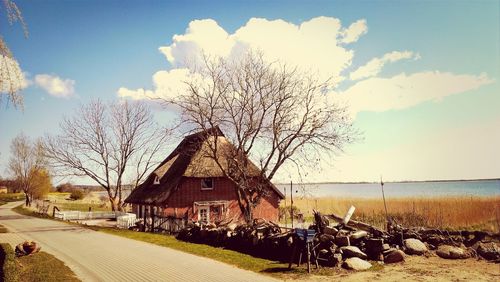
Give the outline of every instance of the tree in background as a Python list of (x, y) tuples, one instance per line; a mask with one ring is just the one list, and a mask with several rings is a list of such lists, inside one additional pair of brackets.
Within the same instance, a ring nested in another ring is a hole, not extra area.
[(121, 211), (123, 202), (122, 188), (129, 180), (135, 188), (148, 172), (159, 162), (157, 153), (162, 153), (167, 144), (166, 140), (168, 131), (156, 124), (149, 108), (142, 102), (117, 101), (108, 105), (97, 99), (83, 106), (70, 118), (66, 118), (61, 124), (61, 134), (56, 136), (47, 136), (44, 141), (44, 150), (51, 166), (62, 175), (71, 176), (86, 176), (91, 178), (106, 191), (113, 211)]
[[(0, 105), (1, 105), (5, 95), (8, 103), (12, 103), (16, 107), (23, 107), (23, 98), (19, 92), (23, 87), (24, 89), (26, 83), (21, 69), (17, 61), (8, 47), (2, 36), (0, 36)], [(8, 20), (11, 25), (16, 22), (20, 22), (23, 28), (25, 36), (28, 37), (28, 31), (20, 10), (13, 0), (3, 0), (3, 8)]]
[(52, 188), (52, 184), (51, 177), (47, 169), (43, 168), (39, 168), (41, 169), (36, 169), (32, 171), (32, 180), (31, 189), (29, 189), (29, 196), (31, 200), (44, 198), (50, 191)]
[(43, 191), (45, 188), (47, 176), (48, 178), (48, 173), (46, 169), (46, 164), (44, 156), (43, 147), (40, 141), (33, 142), (25, 135), (21, 133), (13, 139), (10, 146), (11, 156), (9, 160), (8, 169), (17, 184), (17, 186), (21, 188), (25, 195), (25, 202), (27, 206), (30, 206), (34, 195), (39, 195), (44, 193), (36, 191), (38, 190)]
[[(187, 82), (186, 92), (166, 102), (175, 104), (182, 109), (182, 122), (192, 129), (208, 131), (219, 126), (225, 136), (234, 146), (221, 146), (222, 139), (216, 137), (210, 142), (207, 157), (213, 158), (226, 177), (235, 183), (239, 206), (247, 221), (253, 220), (253, 210), (269, 190), (269, 183), (284, 164), (288, 163), (295, 164), (299, 171), (304, 166), (313, 166), (328, 153), (341, 151), (345, 144), (350, 143), (356, 134), (345, 108), (334, 100), (333, 94), (328, 93), (329, 83), (320, 81), (313, 74), (305, 73), (277, 62), (267, 64), (262, 54), (249, 52), (242, 60), (234, 60), (205, 58), (204, 65), (194, 70), (191, 77)], [(260, 175), (255, 175), (254, 164), (250, 163), (248, 157), (258, 166)]]
[(56, 185), (56, 190), (57, 192), (66, 193), (71, 192), (76, 189), (75, 188), (71, 183), (67, 182), (68, 183), (59, 184), (57, 187)]

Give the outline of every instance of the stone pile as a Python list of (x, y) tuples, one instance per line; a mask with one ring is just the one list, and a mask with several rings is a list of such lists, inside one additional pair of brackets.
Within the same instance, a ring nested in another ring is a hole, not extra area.
[[(500, 262), (499, 234), (476, 231), (447, 231), (419, 228), (404, 228), (391, 220), (388, 221), (387, 232), (364, 223), (351, 220), (346, 220), (336, 215), (323, 215), (318, 212), (314, 213), (315, 223), (308, 228), (316, 231), (310, 250), (310, 260), (325, 266), (342, 266), (348, 269), (363, 270), (371, 267), (372, 263), (383, 263), (387, 264), (404, 262), (407, 255), (435, 255), (447, 259), (461, 259), (476, 257), (492, 261)], [(297, 235), (301, 232), (280, 227), (275, 223), (257, 218), (252, 224), (237, 225), (233, 224), (226, 224), (221, 226), (192, 224), (178, 234), (177, 239), (231, 249), (259, 257), (286, 262), (291, 260), (293, 247), (305, 243), (304, 239)], [(338, 224), (330, 224), (330, 221), (338, 221)]]

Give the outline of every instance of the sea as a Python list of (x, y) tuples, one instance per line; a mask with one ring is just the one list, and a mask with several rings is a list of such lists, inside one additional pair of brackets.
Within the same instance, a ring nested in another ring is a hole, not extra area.
[[(383, 188), (386, 199), (387, 198), (418, 197), (454, 197), (459, 196), (463, 197), (492, 196), (500, 196), (500, 179), (492, 179), (490, 180), (471, 180), (449, 181), (432, 181), (410, 182), (390, 182), (384, 183)], [(295, 196), (320, 197), (366, 198), (378, 198), (382, 197), (382, 188), (380, 183), (329, 183), (307, 184), (292, 184), (292, 190)], [(287, 197), (290, 195), (290, 183), (286, 184), (275, 184), (281, 191), (286, 193)]]

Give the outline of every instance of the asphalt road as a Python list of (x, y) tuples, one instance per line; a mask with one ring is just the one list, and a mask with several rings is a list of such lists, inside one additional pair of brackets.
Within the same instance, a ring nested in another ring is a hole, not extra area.
[(33, 240), (40, 244), (43, 251), (52, 254), (66, 263), (82, 281), (207, 281), (276, 281), (272, 278), (238, 268), (206, 258), (193, 255), (147, 243), (94, 231), (60, 222), (20, 215), (10, 210), (22, 202), (16, 202), (0, 206), (0, 224), (8, 228), (10, 233), (0, 233), (0, 242), (7, 242), (14, 246), (26, 240)]

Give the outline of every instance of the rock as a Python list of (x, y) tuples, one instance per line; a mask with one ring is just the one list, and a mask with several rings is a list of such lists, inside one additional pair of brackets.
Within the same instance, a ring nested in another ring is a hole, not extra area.
[(349, 246), (350, 244), (350, 242), (349, 237), (345, 236), (338, 236), (336, 237), (335, 238), (335, 244), (338, 246)]
[(366, 270), (372, 267), (371, 263), (357, 257), (351, 257), (353, 258), (349, 258), (344, 261), (343, 266), (344, 268), (352, 270)]
[(336, 228), (332, 227), (326, 226), (323, 231), (324, 234), (331, 235), (335, 236), (338, 232), (338, 230)]
[(382, 251), (383, 251), (384, 239), (373, 238), (371, 239), (367, 239), (364, 241), (365, 245), (365, 252), (370, 260), (383, 260)]
[(477, 253), (482, 257), (485, 259), (490, 260), (495, 260), (500, 259), (500, 249), (497, 244), (493, 243), (495, 242), (492, 242), (488, 243), (479, 243), (478, 247), (477, 248)]
[(382, 245), (382, 251), (386, 251), (390, 249), (390, 245), (386, 243)]
[(338, 253), (334, 253), (336, 254), (333, 254), (332, 259), (332, 264), (335, 266), (340, 266), (340, 265), (342, 262), (342, 254)]
[(417, 239), (412, 238), (404, 240), (404, 246), (406, 247), (406, 251), (408, 254), (421, 255), (428, 251), (428, 250), (425, 244), (419, 240)]
[(355, 257), (363, 259), (367, 259), (367, 255), (361, 251), (358, 247), (354, 246), (344, 246), (339, 249), (342, 251), (343, 257), (348, 258)]
[[(383, 239), (371, 238), (373, 239), (368, 239), (365, 241), (365, 245), (366, 249), (374, 252), (382, 252), (384, 249), (384, 241)], [(387, 246), (388, 248), (388, 245)]]
[(361, 230), (360, 231), (356, 231), (356, 232), (350, 235), (350, 239), (353, 240), (355, 240), (363, 238), (367, 236), (368, 234), (368, 232)]
[(403, 262), (405, 261), (405, 255), (403, 251), (395, 249), (394, 249), (390, 251), (384, 256), (384, 263), (388, 264), (392, 263)]
[(461, 248), (448, 245), (442, 245), (440, 246), (439, 246), (436, 252), (437, 255), (442, 258), (449, 259), (464, 259), (469, 257), (470, 256), (468, 252), (467, 252)]

